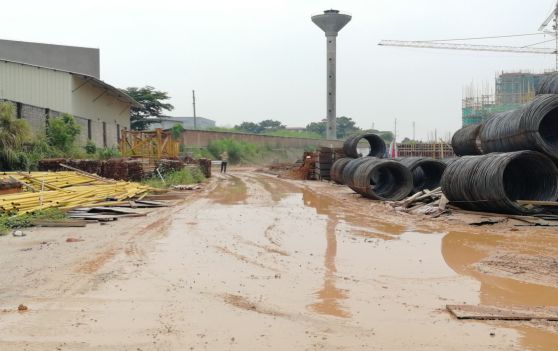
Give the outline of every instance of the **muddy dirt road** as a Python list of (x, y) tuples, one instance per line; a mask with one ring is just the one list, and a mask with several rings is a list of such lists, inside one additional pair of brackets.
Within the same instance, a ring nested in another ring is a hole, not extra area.
[[(424, 224), (401, 217), (389, 218), (384, 209), (375, 209), (366, 203), (349, 204), (350, 193), (343, 188), (346, 198), (322, 191), (326, 185), (287, 181), (262, 174), (238, 171), (215, 180), (206, 190), (178, 206), (157, 211), (144, 218), (122, 220), (109, 225), (91, 225), (86, 229), (33, 229), (26, 238), (0, 237), (0, 350), (440, 350), (558, 350), (558, 336), (556, 326), (506, 322), (457, 321), (445, 311), (445, 304), (485, 304), (558, 305), (558, 282), (530, 282), (483, 270), (475, 266), (488, 259), (484, 269), (499, 267), (489, 252), (523, 254), (544, 253), (556, 257), (550, 247), (558, 247), (557, 235), (548, 231), (530, 235), (533, 245), (525, 245), (525, 233), (474, 233), (450, 224)], [(17, 312), (18, 304), (28, 305), (29, 311)], [(83, 239), (77, 242), (65, 242), (68, 237)]]

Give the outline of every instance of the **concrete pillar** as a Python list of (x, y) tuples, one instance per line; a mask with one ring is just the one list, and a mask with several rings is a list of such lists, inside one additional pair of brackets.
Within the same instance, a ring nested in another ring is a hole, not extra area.
[(327, 45), (327, 62), (326, 66), (327, 74), (326, 81), (327, 79), (327, 95), (326, 99), (327, 103), (327, 129), (326, 133), (327, 139), (332, 140), (337, 139), (336, 134), (336, 39), (337, 35), (326, 35)]
[(312, 20), (318, 27), (324, 31), (326, 36), (327, 52), (326, 58), (327, 62), (327, 77), (327, 100), (326, 104), (327, 126), (326, 133), (327, 139), (332, 140), (337, 139), (336, 134), (336, 41), (338, 33), (351, 19), (351, 15), (342, 14), (337, 10), (330, 9), (323, 12), (325, 13), (312, 16)]

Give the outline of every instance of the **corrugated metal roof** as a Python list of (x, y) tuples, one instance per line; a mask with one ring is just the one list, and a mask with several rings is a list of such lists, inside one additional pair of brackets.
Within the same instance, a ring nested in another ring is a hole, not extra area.
[(103, 81), (92, 76), (86, 75), (85, 74), (68, 71), (47, 67), (40, 66), (26, 63), (8, 60), (0, 59), (0, 62), (5, 62), (17, 64), (49, 70), (61, 72), (70, 74), (74, 76), (80, 77), (85, 80), (92, 84), (100, 87), (107, 90), (109, 94), (115, 97), (123, 102), (130, 103), (132, 107), (142, 108), (143, 106), (138, 102), (130, 96), (125, 93), (121, 90)]

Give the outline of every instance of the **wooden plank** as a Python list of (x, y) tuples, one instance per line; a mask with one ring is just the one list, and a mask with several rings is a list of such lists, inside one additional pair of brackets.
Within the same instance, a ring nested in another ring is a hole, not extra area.
[(189, 193), (185, 193), (183, 192), (181, 193), (172, 194), (154, 195), (148, 195), (144, 197), (140, 200), (140, 199), (133, 201), (148, 201), (169, 200), (179, 200), (187, 198), (187, 197)]
[(154, 201), (140, 200), (135, 200), (136, 206), (143, 205), (148, 205), (152, 207), (169, 207), (169, 205), (161, 202)]
[(501, 320), (520, 321), (539, 320), (558, 321), (558, 308), (554, 307), (508, 307), (510, 308), (478, 305), (447, 305), (446, 309), (458, 319), (487, 320)]
[(32, 221), (33, 226), (46, 227), (85, 227), (87, 223), (86, 221), (77, 219), (68, 219), (64, 220), (36, 220)]
[(147, 213), (138, 212), (130, 209), (118, 207), (91, 207), (93, 208), (89, 208), (87, 212), (108, 212), (118, 214), (131, 214), (144, 215)]
[(516, 202), (521, 205), (526, 205), (545, 206), (550, 206), (555, 207), (553, 206), (558, 206), (558, 202), (554, 201), (545, 201), (527, 200), (517, 200)]

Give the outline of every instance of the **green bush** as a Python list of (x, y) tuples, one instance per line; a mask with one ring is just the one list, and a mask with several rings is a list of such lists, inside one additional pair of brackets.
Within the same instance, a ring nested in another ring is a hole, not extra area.
[(106, 160), (111, 158), (120, 157), (121, 155), (119, 150), (115, 148), (108, 148), (106, 147), (101, 149), (97, 150), (97, 158), (101, 160)]
[(53, 117), (49, 118), (46, 131), (47, 138), (50, 145), (65, 152), (69, 152), (74, 146), (75, 141), (80, 132), (80, 128), (73, 116), (67, 114), (63, 114), (57, 117)]
[(94, 142), (90, 140), (89, 139), (84, 147), (85, 151), (88, 155), (95, 155), (97, 151), (97, 147)]
[(173, 139), (176, 141), (180, 141), (182, 134), (184, 131), (185, 130), (182, 125), (177, 123), (172, 127), (170, 129), (171, 134)]
[(25, 152), (23, 152), (23, 145), (29, 140), (30, 136), (29, 126), (25, 120), (17, 119), (13, 118), (13, 106), (9, 103), (0, 103), (0, 169), (7, 170), (27, 169), (29, 163)]
[(163, 175), (164, 183), (161, 179), (158, 174), (155, 174), (151, 177), (141, 182), (145, 184), (155, 188), (166, 188), (173, 185), (185, 185), (192, 184), (201, 183), (205, 178), (201, 170), (197, 168), (185, 168), (181, 170), (177, 171), (170, 172)]
[(215, 159), (219, 159), (221, 154), (225, 151), (228, 153), (229, 161), (234, 164), (243, 162), (248, 163), (253, 161), (261, 155), (262, 151), (261, 147), (247, 142), (230, 139), (223, 139), (210, 142), (208, 146), (208, 150)]

